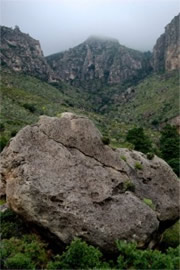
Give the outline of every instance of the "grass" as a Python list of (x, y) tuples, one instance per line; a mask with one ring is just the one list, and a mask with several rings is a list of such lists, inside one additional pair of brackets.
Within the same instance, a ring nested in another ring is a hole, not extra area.
[[(134, 147), (125, 140), (128, 130), (133, 128), (135, 125), (139, 126), (143, 125), (146, 133), (153, 143), (155, 149), (159, 139), (159, 132), (157, 126), (162, 122), (178, 114), (177, 98), (178, 94), (178, 74), (174, 73), (168, 75), (152, 75), (140, 82), (135, 88), (135, 95), (130, 97), (129, 101), (122, 103), (121, 94), (126, 90), (126, 86), (107, 86), (98, 90), (98, 92), (76, 88), (63, 83), (55, 87), (47, 83), (27, 75), (10, 72), (2, 69), (0, 83), (1, 95), (0, 135), (4, 141), (8, 141), (18, 130), (27, 125), (37, 122), (40, 115), (44, 114), (50, 116), (57, 116), (66, 111), (72, 112), (86, 116), (92, 120), (101, 132), (104, 137), (110, 138), (110, 146), (115, 148), (120, 147), (132, 148)], [(114, 99), (114, 95), (118, 96), (121, 100), (117, 103)], [(99, 107), (104, 105), (103, 109)]]
[(125, 156), (123, 155), (119, 157), (121, 158), (121, 159), (126, 162), (127, 160)]
[[(77, 89), (63, 83), (57, 88), (33, 77), (22, 74), (18, 74), (4, 70), (1, 73), (0, 90), (1, 88), (1, 102), (0, 131), (0, 136), (5, 137), (7, 141), (23, 127), (29, 124), (37, 122), (40, 115), (44, 114), (50, 116), (58, 116), (63, 112), (68, 111), (87, 116), (88, 118), (92, 119), (95, 124), (100, 130), (103, 136), (110, 138), (110, 145), (113, 147), (131, 147), (125, 140), (126, 134), (129, 129), (133, 127), (133, 125), (124, 123), (121, 118), (111, 117), (111, 114), (104, 114), (93, 111), (92, 103), (93, 97), (88, 93), (79, 89)], [(148, 134), (152, 134), (151, 129)]]
[(6, 203), (6, 200), (4, 199), (0, 199), (0, 205), (2, 205)]
[(151, 199), (148, 198), (144, 198), (143, 201), (144, 203), (154, 210), (156, 209), (156, 208)]
[(142, 164), (138, 162), (136, 162), (134, 166), (136, 168), (134, 169), (140, 170), (144, 169), (143, 168)]
[(127, 123), (134, 123), (148, 127), (157, 127), (151, 123), (159, 124), (178, 115), (179, 111), (178, 97), (179, 95), (179, 76), (178, 72), (173, 72), (169, 74), (151, 75), (138, 84), (135, 88), (135, 95), (130, 96), (127, 102), (120, 103), (117, 107), (117, 117), (119, 117)]

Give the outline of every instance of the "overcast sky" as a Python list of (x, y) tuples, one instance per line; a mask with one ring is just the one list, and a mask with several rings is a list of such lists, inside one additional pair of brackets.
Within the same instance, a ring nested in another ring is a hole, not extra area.
[(1, 25), (5, 25), (11, 27), (18, 25), (22, 32), (28, 33), (34, 38), (40, 41), (44, 54), (47, 55), (65, 50), (81, 43), (91, 35), (107, 36), (118, 39), (121, 44), (131, 48), (143, 51), (152, 50), (157, 39), (164, 31), (164, 27), (179, 13), (180, 5), (180, 0), (0, 0), (1, 6)]

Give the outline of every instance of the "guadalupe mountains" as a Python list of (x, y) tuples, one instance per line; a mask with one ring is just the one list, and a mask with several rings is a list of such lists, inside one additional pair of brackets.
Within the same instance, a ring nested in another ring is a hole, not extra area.
[(150, 60), (151, 53), (144, 53), (127, 48), (124, 46), (120, 45), (118, 41), (114, 39), (102, 38), (92, 36), (82, 43), (74, 48), (64, 52), (46, 57), (47, 61), (58, 77), (62, 80), (70, 83), (77, 86), (94, 86), (96, 81), (96, 87), (99, 87), (105, 84), (121, 84), (127, 81), (133, 80), (140, 76), (142, 77), (148, 74), (152, 68)]
[[(64, 111), (69, 111), (85, 113), (92, 119), (96, 121), (101, 131), (118, 142), (123, 138), (127, 130), (132, 124), (143, 125), (148, 128), (154, 128), (152, 122), (159, 126), (166, 121), (178, 122), (178, 104), (179, 78), (178, 71), (180, 64), (178, 60), (179, 50), (179, 21), (180, 15), (178, 15), (166, 26), (164, 34), (158, 39), (156, 44), (152, 53), (133, 50), (119, 44), (117, 40), (92, 36), (81, 44), (69, 50), (46, 57), (44, 57), (39, 41), (35, 40), (27, 34), (22, 33), (18, 27), (14, 29), (3, 26), (1, 28), (1, 39), (0, 50), (2, 74), (1, 84), (2, 98), (3, 102), (2, 107), (2, 122), (5, 127), (1, 132), (4, 135), (9, 137), (11, 132), (20, 128), (26, 124), (35, 122), (40, 114), (46, 114), (54, 117)], [(11, 110), (7, 109), (10, 105)]]
[(91, 37), (81, 44), (67, 51), (44, 57), (40, 45), (39, 41), (32, 38), (27, 34), (22, 33), (17, 26), (13, 29), (3, 26), (1, 28), (1, 60), (3, 66), (7, 66), (11, 69), (17, 72), (23, 72), (27, 74), (51, 81), (56, 78), (56, 80), (65, 81), (77, 86), (82, 86), (86, 88), (90, 81), (94, 87), (93, 81), (97, 82), (96, 87), (98, 87), (98, 82), (101, 86), (104, 84), (120, 84), (142, 78), (149, 74), (151, 70), (158, 71), (169, 71), (177, 69), (180, 67), (178, 59), (179, 51), (179, 14), (166, 26), (165, 31), (157, 41), (152, 54), (148, 52), (145, 53), (128, 48), (119, 44), (118, 40), (106, 38), (101, 38), (94, 36)]

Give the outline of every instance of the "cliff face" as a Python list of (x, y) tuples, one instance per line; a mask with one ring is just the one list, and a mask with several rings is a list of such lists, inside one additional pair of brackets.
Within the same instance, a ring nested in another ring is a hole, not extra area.
[(56, 72), (56, 76), (65, 81), (71, 82), (74, 85), (78, 86), (82, 86), (83, 82), (90, 83), (95, 80), (102, 83), (114, 84), (118, 83), (122, 83), (128, 80), (132, 80), (144, 75), (148, 73), (151, 68), (151, 65), (149, 60), (150, 54), (146, 53), (142, 53), (125, 47), (119, 44), (118, 40), (110, 39), (106, 39), (94, 37), (91, 37), (83, 43), (79, 45), (74, 48), (62, 53), (57, 54), (47, 57), (47, 60), (52, 69)]
[(165, 28), (165, 33), (160, 36), (155, 45), (153, 51), (153, 63), (154, 69), (156, 72), (165, 71), (170, 71), (175, 70), (180, 68), (180, 61), (179, 57), (180, 51), (180, 38), (179, 34), (180, 28), (179, 30), (180, 17), (180, 13), (178, 16), (174, 17), (174, 18)]
[(39, 78), (44, 80), (51, 81), (53, 73), (46, 61), (43, 55), (39, 41), (32, 38), (27, 34), (21, 32), (18, 27), (14, 29), (2, 26), (0, 29), (1, 31), (1, 43), (0, 47), (1, 49), (0, 53), (1, 61), (2, 66), (5, 66), (17, 72), (23, 72)]

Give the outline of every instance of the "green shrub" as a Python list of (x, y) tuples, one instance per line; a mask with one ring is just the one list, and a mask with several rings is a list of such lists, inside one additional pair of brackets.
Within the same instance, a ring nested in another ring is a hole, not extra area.
[(0, 132), (3, 132), (5, 129), (5, 125), (2, 123), (0, 123)]
[(147, 159), (152, 160), (154, 157), (154, 153), (150, 152), (148, 152), (146, 156), (147, 156)]
[(121, 159), (124, 160), (126, 163), (127, 160), (125, 156), (123, 155), (122, 154)]
[(179, 160), (180, 144), (180, 137), (176, 129), (176, 127), (168, 125), (166, 125), (161, 132), (160, 145), (160, 149), (162, 158), (171, 166), (175, 173), (179, 176), (180, 174), (180, 164)]
[(70, 246), (67, 246), (66, 250), (60, 257), (59, 255), (55, 257), (55, 260), (48, 263), (48, 269), (84, 269), (101, 268), (101, 269), (106, 267), (109, 265), (106, 263), (102, 263), (100, 259), (102, 258), (102, 253), (96, 248), (92, 246), (77, 238), (71, 242)]
[(134, 128), (129, 130), (127, 134), (126, 139), (127, 141), (134, 145), (134, 149), (138, 151), (140, 151), (144, 153), (150, 152), (152, 149), (152, 142), (151, 142), (149, 137), (145, 134), (143, 128), (136, 128), (136, 127)]
[(145, 198), (144, 197), (143, 202), (154, 210), (156, 209), (156, 208), (151, 199)]
[(23, 107), (28, 110), (32, 113), (33, 113), (37, 110), (36, 109), (34, 105), (34, 104), (25, 103), (24, 105), (23, 103)]
[(135, 187), (134, 182), (133, 184), (131, 180), (125, 180), (127, 181), (123, 182), (123, 191), (130, 191), (134, 192), (135, 191)]
[(12, 130), (10, 135), (12, 136), (10, 137), (14, 137), (17, 133), (17, 130)]
[(1, 198), (0, 201), (0, 205), (2, 205), (6, 203), (6, 199), (5, 198)]
[[(5, 268), (6, 269), (29, 269), (24, 267), (25, 266), (23, 265), (27, 263), (32, 268), (29, 268), (34, 270), (34, 265), (37, 269), (41, 269), (44, 268), (47, 263), (48, 259), (47, 253), (45, 249), (46, 245), (42, 242), (38, 240), (38, 238), (34, 235), (24, 235), (21, 240), (13, 237), (9, 239), (3, 239), (1, 245), (1, 263)], [(18, 267), (22, 267), (24, 268), (16, 268), (19, 263)], [(22, 266), (20, 262), (22, 258)]]
[(10, 139), (4, 136), (0, 136), (0, 153), (2, 151), (7, 144), (9, 140)]
[(124, 241), (117, 241), (117, 246), (120, 253), (117, 260), (117, 269), (154, 269), (160, 270), (158, 269), (170, 270), (179, 269), (179, 256), (178, 249), (170, 249), (166, 252), (168, 253), (161, 253), (160, 251), (156, 250), (149, 250), (151, 249), (142, 250), (138, 249), (136, 243), (128, 243)]
[(180, 251), (180, 245), (179, 245), (175, 248), (169, 247), (166, 252), (166, 254), (170, 257), (172, 262), (174, 266), (174, 269), (180, 269), (180, 261), (179, 257)]
[(104, 136), (102, 137), (102, 141), (105, 145), (109, 145), (110, 144), (110, 140), (109, 137)]
[(174, 158), (167, 161), (167, 162), (169, 165), (173, 170), (176, 174), (178, 176), (180, 176), (180, 161), (179, 156), (178, 158)]
[(143, 168), (142, 164), (138, 162), (135, 163), (135, 168), (138, 170), (142, 170)]
[(7, 259), (4, 264), (5, 269), (35, 269), (35, 267), (30, 258), (25, 255), (21, 253), (18, 253), (13, 256), (8, 258)]
[(180, 231), (180, 221), (177, 221), (175, 224), (166, 230), (164, 232), (162, 236), (161, 245), (163, 248), (172, 247), (177, 247), (179, 245), (180, 239), (179, 233)]
[(27, 232), (27, 229), (25, 224), (21, 218), (11, 210), (9, 209), (4, 212), (0, 212), (1, 228), (1, 238), (4, 239), (4, 238), (8, 239), (12, 237), (21, 237), (22, 235), (23, 234)]

